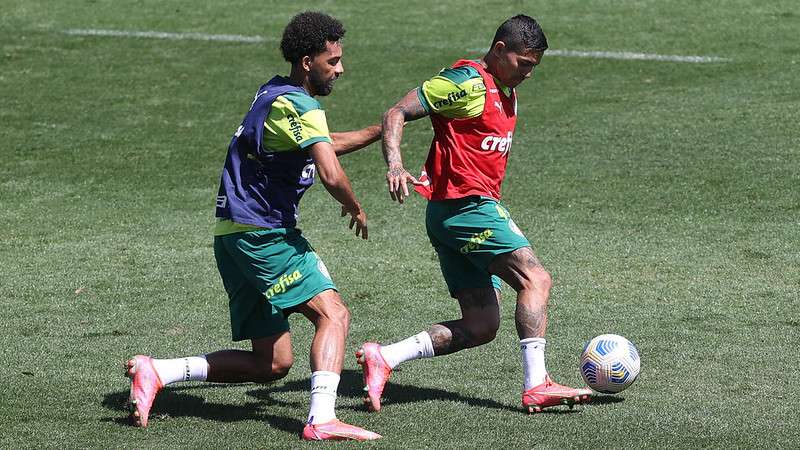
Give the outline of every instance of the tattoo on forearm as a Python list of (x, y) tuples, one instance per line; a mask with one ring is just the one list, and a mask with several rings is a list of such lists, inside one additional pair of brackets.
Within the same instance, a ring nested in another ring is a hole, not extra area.
[(392, 121), (390, 117), (387, 117), (384, 121), (383, 125), (384, 131), (382, 148), (387, 165), (402, 165), (402, 159), (400, 153), (399, 144), (402, 138), (402, 122), (398, 125)]
[(404, 122), (411, 121), (424, 117), (427, 113), (417, 97), (416, 89), (411, 91), (385, 115), (382, 123), (383, 133), (383, 152), (387, 164), (402, 165), (402, 160), (400, 154), (400, 144), (402, 137)]

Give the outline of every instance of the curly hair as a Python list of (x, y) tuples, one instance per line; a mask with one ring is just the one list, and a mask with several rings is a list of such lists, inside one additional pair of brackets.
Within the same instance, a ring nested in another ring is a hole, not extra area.
[(325, 51), (327, 42), (337, 42), (343, 37), (346, 31), (341, 22), (329, 15), (319, 12), (307, 11), (294, 16), (284, 30), (280, 46), (284, 59), (293, 64), (298, 62), (305, 56), (314, 56)]

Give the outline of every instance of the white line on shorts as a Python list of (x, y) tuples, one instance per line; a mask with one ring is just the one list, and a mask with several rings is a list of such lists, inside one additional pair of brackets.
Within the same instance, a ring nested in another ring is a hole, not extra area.
[[(671, 55), (653, 54), (634, 52), (589, 51), (548, 49), (546, 55), (551, 56), (573, 57), (606, 59), (629, 60), (664, 61), (669, 62), (702, 63), (715, 63), (730, 62), (730, 59), (716, 56), (693, 56)], [(467, 50), (471, 52), (487, 52), (486, 48), (481, 49), (474, 48)]]
[(188, 40), (211, 41), (254, 43), (264, 42), (268, 40), (260, 36), (253, 36), (218, 34), (194, 33), (182, 33), (147, 31), (131, 31), (119, 30), (97, 29), (70, 29), (63, 32), (69, 35), (84, 36), (99, 36), (137, 38), (148, 38), (174, 40)]

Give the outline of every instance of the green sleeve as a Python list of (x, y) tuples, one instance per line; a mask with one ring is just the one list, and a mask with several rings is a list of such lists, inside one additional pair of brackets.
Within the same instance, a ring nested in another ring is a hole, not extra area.
[(465, 66), (454, 68), (444, 69), (439, 74), (424, 82), (418, 90), (418, 95), (422, 104), (426, 111), (452, 118), (466, 118), (477, 117), (482, 113), (485, 101), (486, 88), (480, 75), (475, 68)]

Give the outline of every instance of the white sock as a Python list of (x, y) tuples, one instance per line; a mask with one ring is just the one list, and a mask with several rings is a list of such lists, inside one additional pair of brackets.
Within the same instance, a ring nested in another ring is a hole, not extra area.
[(205, 381), (207, 377), (208, 367), (208, 363), (205, 356), (200, 356), (171, 359), (153, 359), (153, 365), (159, 377), (164, 385), (179, 381)]
[(392, 369), (402, 362), (415, 359), (434, 357), (434, 351), (432, 341), (429, 334), (425, 331), (388, 346), (381, 346), (380, 350), (381, 354)]
[(335, 404), (337, 396), (337, 390), (340, 379), (340, 375), (333, 372), (325, 371), (314, 371), (311, 376), (311, 396), (309, 416), (307, 422), (313, 424), (326, 423), (336, 418), (335, 411)]
[(528, 390), (538, 385), (543, 383), (547, 374), (544, 355), (546, 340), (543, 338), (529, 338), (520, 340), (524, 379), (524, 390)]

